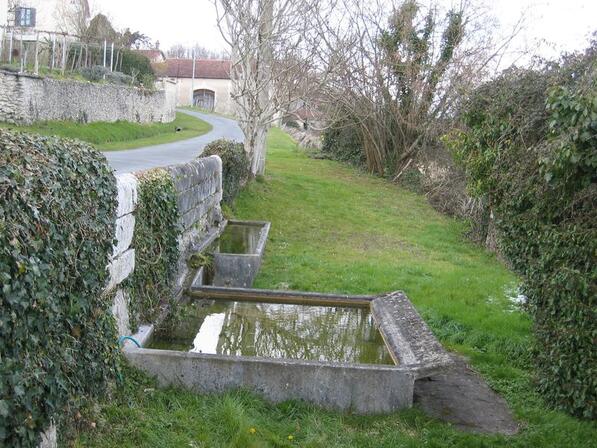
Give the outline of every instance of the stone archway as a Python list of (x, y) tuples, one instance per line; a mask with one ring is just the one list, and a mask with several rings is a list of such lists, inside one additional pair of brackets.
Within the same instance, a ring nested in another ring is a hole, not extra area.
[(215, 92), (211, 90), (207, 89), (196, 89), (193, 94), (193, 106), (210, 111), (214, 111), (215, 101)]

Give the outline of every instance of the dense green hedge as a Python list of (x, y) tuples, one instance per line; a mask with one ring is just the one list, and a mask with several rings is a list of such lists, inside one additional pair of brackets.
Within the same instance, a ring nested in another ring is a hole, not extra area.
[(338, 122), (324, 131), (321, 153), (330, 159), (348, 163), (358, 167), (366, 167), (366, 161), (360, 134), (356, 126), (347, 122)]
[(524, 289), (535, 324), (536, 344), (534, 351), (539, 387), (548, 401), (580, 417), (595, 418), (597, 407), (597, 201), (597, 44), (584, 54), (569, 56), (557, 65), (552, 64), (540, 70), (513, 70), (477, 90), (464, 113), (465, 129), (448, 140), (469, 175), (471, 190), (486, 198), (496, 217), (502, 252), (524, 279)]
[(155, 76), (149, 59), (145, 56), (132, 50), (124, 49), (123, 48), (121, 57), (122, 61), (120, 65), (119, 70), (126, 75), (130, 76), (134, 79), (136, 84), (142, 83), (145, 87), (150, 88), (154, 87)]
[(115, 179), (103, 156), (85, 143), (49, 137), (33, 136), (0, 130), (0, 447), (36, 446), (40, 432), (48, 427), (52, 418), (58, 422), (70, 417), (85, 400), (102, 394), (117, 368), (116, 335), (110, 300), (101, 296), (107, 281), (107, 267), (113, 244), (116, 201)]
[(130, 278), (126, 280), (125, 286), (131, 294), (131, 325), (134, 329), (139, 322), (153, 322), (161, 306), (167, 303), (172, 296), (172, 281), (177, 265), (179, 253), (178, 246), (178, 238), (180, 231), (178, 222), (179, 216), (176, 198), (176, 191), (171, 177), (168, 172), (162, 169), (156, 169), (139, 174), (138, 203), (135, 215), (136, 219), (134, 236), (132, 245), (135, 250), (136, 263), (134, 272)]
[(244, 148), (243, 144), (223, 139), (220, 139), (207, 145), (202, 156), (218, 155), (222, 160), (223, 170), (223, 203), (230, 206), (248, 180), (250, 172), (250, 161)]

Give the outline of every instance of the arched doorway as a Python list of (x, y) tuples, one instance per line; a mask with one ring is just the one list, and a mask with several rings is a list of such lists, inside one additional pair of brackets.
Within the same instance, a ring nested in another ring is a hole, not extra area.
[(201, 108), (210, 111), (214, 111), (215, 99), (215, 92), (211, 90), (207, 89), (199, 89), (194, 91), (193, 96), (193, 106)]

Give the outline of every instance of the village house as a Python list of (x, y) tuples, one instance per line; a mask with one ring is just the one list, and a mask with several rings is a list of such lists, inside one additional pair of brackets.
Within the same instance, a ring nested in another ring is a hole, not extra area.
[(213, 111), (223, 114), (234, 115), (234, 104), (231, 97), (232, 85), (230, 74), (231, 62), (226, 60), (199, 59), (194, 61), (190, 59), (168, 59), (163, 62), (151, 64), (158, 79), (164, 80), (168, 89), (175, 89), (177, 106), (188, 106), (193, 105), (209, 111)]
[(15, 29), (26, 34), (23, 38), (29, 40), (30, 35), (32, 41), (38, 32), (44, 32), (78, 34), (80, 26), (89, 22), (90, 16), (90, 10), (88, 0), (0, 0), (0, 25), (9, 29)]

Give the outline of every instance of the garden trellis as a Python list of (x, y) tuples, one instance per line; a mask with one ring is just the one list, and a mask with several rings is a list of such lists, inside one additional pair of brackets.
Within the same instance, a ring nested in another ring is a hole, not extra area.
[(16, 27), (0, 26), (0, 68), (15, 70), (21, 73), (41, 74), (49, 72), (58, 72), (64, 74), (71, 72), (77, 72), (82, 69), (97, 66), (102, 66), (112, 71), (121, 71), (124, 50), (128, 49), (116, 42), (90, 36), (79, 36), (48, 31), (26, 30)]

